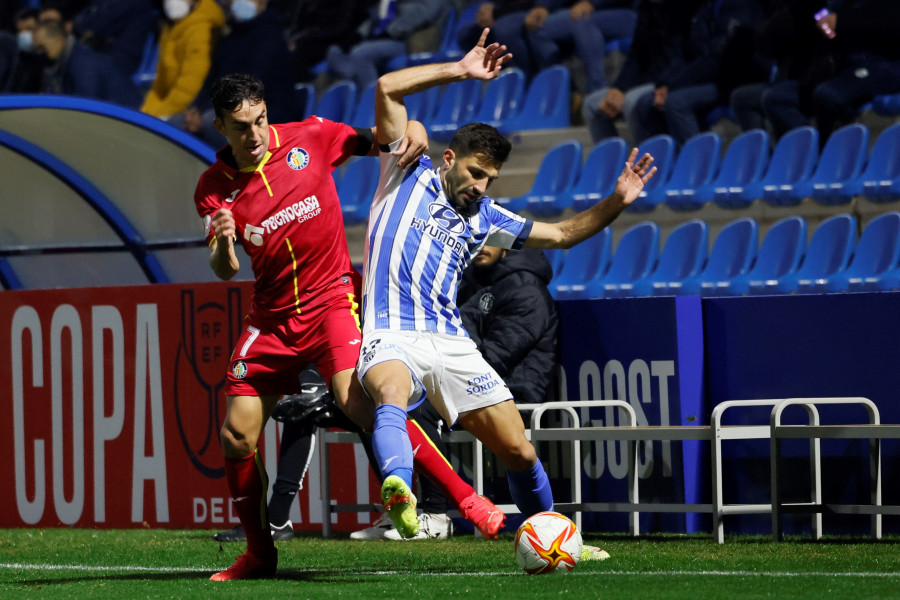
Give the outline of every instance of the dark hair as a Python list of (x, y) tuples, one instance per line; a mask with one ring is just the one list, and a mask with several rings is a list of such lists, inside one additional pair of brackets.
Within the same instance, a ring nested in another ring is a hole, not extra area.
[(470, 123), (458, 129), (451, 140), (449, 147), (460, 157), (475, 155), (485, 158), (499, 166), (506, 161), (511, 150), (511, 144), (498, 130), (491, 126), (483, 123)]
[(264, 100), (264, 86), (260, 81), (245, 73), (233, 73), (220, 78), (213, 84), (210, 94), (212, 103), (216, 116), (222, 119), (239, 108), (245, 100), (254, 105)]

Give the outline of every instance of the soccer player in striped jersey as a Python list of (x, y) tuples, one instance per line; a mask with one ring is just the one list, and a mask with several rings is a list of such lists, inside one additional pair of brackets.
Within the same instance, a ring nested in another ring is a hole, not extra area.
[(428, 398), (448, 424), (459, 422), (497, 455), (505, 465), (513, 501), (525, 516), (553, 508), (549, 480), (525, 432), (524, 425), (506, 385), (483, 358), (463, 328), (455, 301), (461, 272), (485, 244), (500, 247), (568, 248), (603, 230), (633, 201), (656, 171), (649, 153), (638, 159), (636, 147), (631, 153), (611, 195), (591, 208), (557, 224), (532, 221), (505, 210), (484, 195), (510, 153), (511, 144), (491, 126), (469, 123), (456, 132), (437, 167), (425, 155), (405, 171), (395, 168), (397, 160), (390, 152), (401, 144), (408, 117), (402, 98), (431, 87), (469, 78), (491, 80), (511, 57), (498, 43), (485, 47), (487, 28), (476, 46), (458, 62), (417, 66), (384, 75), (379, 80), (376, 93), (376, 140), (381, 148), (381, 176), (370, 213), (364, 267), (363, 344), (357, 369), (366, 390), (375, 401), (374, 451), (383, 472), (382, 500), (401, 536), (412, 537), (417, 533), (415, 498), (411, 491), (412, 453), (405, 426), (407, 408)]

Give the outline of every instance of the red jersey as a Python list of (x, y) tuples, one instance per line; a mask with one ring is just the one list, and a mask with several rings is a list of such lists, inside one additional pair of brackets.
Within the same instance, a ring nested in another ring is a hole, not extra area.
[(357, 147), (358, 135), (352, 127), (311, 116), (303, 122), (269, 126), (270, 134), (268, 151), (256, 167), (238, 170), (227, 164), (232, 163), (230, 147), (226, 147), (217, 154), (218, 160), (201, 175), (195, 194), (195, 205), (207, 228), (207, 242), (211, 243), (214, 236), (210, 222), (220, 207), (232, 210), (239, 240), (251, 260), (255, 283), (251, 312), (267, 318), (301, 313), (305, 305), (327, 299), (327, 290), (352, 270), (340, 206), (332, 175), (333, 170), (350, 156)]

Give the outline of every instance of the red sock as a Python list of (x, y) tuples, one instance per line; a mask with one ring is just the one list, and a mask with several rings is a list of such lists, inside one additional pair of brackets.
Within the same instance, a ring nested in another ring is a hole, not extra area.
[(423, 474), (440, 487), (445, 496), (452, 500), (458, 508), (464, 499), (474, 493), (474, 489), (460, 477), (447, 460), (416, 422), (412, 420), (406, 420), (406, 427), (414, 452), (414, 458), (415, 470)]
[(266, 472), (257, 451), (242, 458), (234, 459), (226, 457), (225, 462), (226, 477), (235, 510), (245, 531), (247, 539), (247, 551), (259, 557), (270, 557), (275, 551), (267, 516), (266, 495), (268, 484)]

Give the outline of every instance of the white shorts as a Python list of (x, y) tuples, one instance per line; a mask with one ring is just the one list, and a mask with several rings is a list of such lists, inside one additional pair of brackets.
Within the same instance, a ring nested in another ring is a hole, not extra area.
[(507, 386), (495, 371), (486, 361), (470, 338), (432, 332), (382, 330), (364, 334), (357, 370), (361, 381), (372, 366), (384, 362), (394, 360), (403, 362), (410, 370), (412, 390), (410, 401), (411, 406), (427, 397), (448, 424), (453, 424), (462, 413), (497, 404), (513, 398)]

